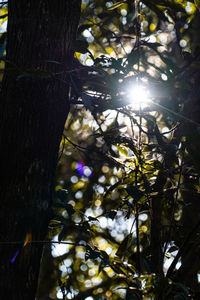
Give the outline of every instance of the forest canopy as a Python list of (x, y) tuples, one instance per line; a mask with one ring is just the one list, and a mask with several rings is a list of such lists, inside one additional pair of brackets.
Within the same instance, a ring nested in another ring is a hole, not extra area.
[[(200, 37), (199, 33), (200, 19), (200, 1), (170, 0), (125, 0), (119, 1), (93, 0), (83, 0), (81, 6), (81, 14), (75, 46), (75, 52), (72, 67), (68, 72), (70, 83), (69, 95), (70, 99), (70, 110), (61, 140), (56, 175), (56, 182), (48, 234), (44, 242), (44, 253), (41, 265), (37, 300), (57, 299), (200, 299), (200, 214), (199, 184), (200, 110)], [(0, 39), (1, 72), (4, 72), (6, 39), (5, 25), (7, 18), (7, 3), (2, 1), (0, 21), (2, 29)], [(18, 75), (17, 80), (30, 77), (55, 76), (38, 70), (22, 69)], [(57, 64), (61, 62), (50, 60), (49, 64)]]

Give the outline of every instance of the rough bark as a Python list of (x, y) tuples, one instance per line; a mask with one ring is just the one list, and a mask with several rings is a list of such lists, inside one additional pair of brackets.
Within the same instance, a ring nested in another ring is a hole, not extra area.
[[(35, 299), (42, 248), (41, 244), (29, 244), (23, 248), (23, 242), (27, 233), (31, 233), (33, 240), (43, 240), (47, 232), (51, 208), (51, 202), (58, 151), (64, 125), (69, 109), (68, 99), (70, 78), (69, 72), (73, 58), (73, 48), (79, 17), (81, 0), (9, 0), (8, 39), (7, 44), (6, 69), (3, 80), (0, 102), (0, 124), (1, 166), (0, 173), (1, 177), (0, 188), (0, 242), (8, 242), (8, 244), (0, 244), (0, 298), (14, 300)], [(12, 264), (10, 261), (18, 249), (19, 253)], [(13, 241), (22, 241), (22, 244), (9, 244)]]

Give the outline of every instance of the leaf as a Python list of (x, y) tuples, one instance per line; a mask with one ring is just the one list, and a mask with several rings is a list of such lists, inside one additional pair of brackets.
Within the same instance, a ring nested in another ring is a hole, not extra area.
[(108, 18), (106, 19), (110, 18), (110, 17), (112, 13), (110, 12), (102, 12), (98, 14), (97, 17), (101, 19), (105, 19)]
[(92, 24), (83, 24), (78, 27), (77, 36), (81, 35), (81, 33), (85, 30), (89, 28), (91, 28)]
[(101, 254), (103, 258), (103, 261), (107, 261), (108, 263), (109, 259), (109, 256), (106, 251), (102, 250), (100, 250)]
[(129, 155), (128, 154), (128, 150), (124, 147), (122, 146), (118, 146), (118, 151), (125, 156)]
[(122, 180), (121, 179), (114, 184), (109, 187), (104, 196), (105, 199), (108, 195), (110, 193), (122, 183)]
[(89, 216), (87, 217), (89, 221), (88, 222), (94, 221), (92, 222), (96, 221), (94, 222), (98, 221), (99, 223), (99, 220), (98, 219), (94, 217)]
[(112, 69), (113, 68), (119, 71), (124, 71), (124, 67), (122, 65), (122, 58), (117, 59), (111, 58), (111, 64), (109, 68)]
[(121, 6), (126, 2), (124, 1), (119, 1), (117, 2), (107, 9), (109, 10), (113, 10)]
[(70, 218), (75, 212), (75, 210), (71, 204), (65, 204), (65, 208)]
[(75, 45), (75, 52), (79, 52), (84, 54), (88, 52), (88, 47), (89, 45), (87, 41), (83, 40), (76, 40)]
[(157, 15), (161, 20), (169, 22), (168, 21), (168, 19), (165, 14), (163, 10), (162, 12), (162, 9), (158, 8), (155, 4), (148, 0), (143, 0), (144, 4), (157, 14)]
[(105, 251), (102, 250), (100, 251), (103, 258), (99, 266), (98, 273), (100, 273), (103, 269), (104, 268), (110, 265), (109, 256)]
[(178, 250), (178, 247), (176, 246), (171, 246), (169, 250), (167, 251), (170, 253), (171, 253)]
[(144, 45), (156, 51), (158, 51), (158, 49), (157, 48), (162, 46), (163, 45), (157, 42), (154, 43), (150, 42), (143, 41), (143, 45)]
[(151, 43), (144, 41), (143, 44), (144, 45), (150, 48), (157, 53), (157, 54), (160, 58), (166, 65), (169, 69), (175, 70), (176, 68), (176, 66), (174, 62), (169, 58), (165, 57), (159, 52), (157, 48), (163, 45), (159, 44), (160, 43)]
[(133, 65), (138, 63), (140, 57), (140, 53), (138, 49), (135, 50), (134, 48), (128, 56), (127, 55), (129, 67), (133, 68), (132, 67)]
[(115, 216), (116, 216), (117, 212), (116, 210), (112, 210), (106, 213), (106, 215), (107, 217), (113, 220), (114, 220)]
[(88, 244), (86, 247), (85, 260), (87, 261), (89, 259), (96, 259), (100, 257), (101, 257), (101, 253), (98, 251), (93, 250)]
[(65, 226), (63, 226), (58, 236), (58, 241), (61, 242), (64, 238), (67, 232), (67, 230)]
[(124, 256), (131, 243), (132, 237), (132, 233), (131, 233), (127, 235), (120, 245), (116, 253), (117, 256)]
[(134, 197), (132, 198), (136, 201), (139, 201), (140, 199), (144, 194), (145, 193), (140, 190), (139, 189), (137, 186), (128, 185), (126, 190), (128, 194), (132, 197)]
[(75, 212), (75, 210), (71, 204), (61, 202), (57, 202), (52, 205), (55, 207), (60, 208), (64, 208), (67, 212), (70, 218)]
[(60, 190), (56, 191), (56, 195), (61, 201), (65, 201), (68, 200), (68, 190), (64, 189), (58, 189)]
[(8, 16), (8, 14), (3, 14), (5, 15), (1, 15), (0, 18), (1, 19), (7, 18)]

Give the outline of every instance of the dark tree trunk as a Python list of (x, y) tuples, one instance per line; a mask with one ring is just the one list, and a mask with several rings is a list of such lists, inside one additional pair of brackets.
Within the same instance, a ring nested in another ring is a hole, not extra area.
[[(42, 244), (29, 244), (23, 248), (23, 242), (27, 233), (32, 234), (32, 240), (43, 240), (47, 232), (56, 165), (59, 147), (65, 122), (69, 109), (69, 103), (68, 99), (70, 78), (69, 72), (73, 58), (73, 44), (79, 19), (81, 0), (9, 0), (9, 18), (8, 25), (7, 58), (6, 70), (4, 76), (0, 101), (0, 136), (1, 156), (0, 173), (1, 177), (0, 188), (0, 242), (22, 241), (22, 245), (9, 243), (0, 245), (0, 299), (19, 300), (25, 299), (30, 300), (35, 298), (42, 248)], [(20, 250), (15, 260), (11, 262), (17, 250)]]
[[(199, 83), (200, 73), (199, 69), (195, 70), (191, 67), (185, 75), (185, 81), (189, 81), (191, 90), (185, 101), (184, 114), (186, 118), (197, 124), (193, 124), (190, 122), (183, 122), (179, 129), (180, 135), (186, 136), (186, 140), (185, 144), (187, 152), (184, 158), (181, 194), (184, 205), (182, 206), (181, 226), (175, 239), (176, 244), (181, 248), (180, 254), (181, 258), (181, 265), (178, 270), (171, 270), (172, 276), (171, 276), (174, 281), (180, 282), (188, 288), (189, 288), (192, 299), (200, 299), (200, 286), (197, 275), (200, 270), (200, 258), (199, 254), (200, 248), (200, 208), (199, 193), (197, 187), (199, 186), (200, 166), (200, 159), (199, 155), (200, 143), (200, 133), (198, 124), (200, 124), (200, 87)], [(192, 33), (192, 52), (195, 58), (195, 62), (199, 63), (200, 45), (200, 37), (198, 33), (200, 24), (200, 15), (197, 9), (193, 22)]]

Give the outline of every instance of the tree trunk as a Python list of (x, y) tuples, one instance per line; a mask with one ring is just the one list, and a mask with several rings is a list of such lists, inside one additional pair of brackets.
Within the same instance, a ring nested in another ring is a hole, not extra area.
[[(69, 72), (73, 58), (73, 45), (79, 20), (81, 0), (9, 0), (7, 52), (6, 59), (6, 69), (3, 80), (0, 102), (0, 126), (1, 164), (0, 173), (1, 177), (0, 188), (0, 240), (4, 243), (0, 245), (0, 299), (19, 300), (25, 299), (30, 300), (35, 299), (42, 248), (41, 244), (29, 244), (23, 247), (25, 237), (29, 233), (33, 240), (43, 240), (46, 236), (51, 209), (51, 201), (59, 146), (65, 122), (69, 109), (69, 103), (68, 99), (70, 78)], [(21, 241), (21, 244), (11, 244), (15, 241)]]
[[(200, 73), (199, 69), (194, 70), (191, 66), (185, 74), (184, 80), (189, 82), (191, 90), (188, 97), (186, 98), (184, 106), (184, 113), (185, 117), (195, 123), (188, 122), (183, 122), (179, 129), (182, 136), (186, 135), (186, 151), (184, 159), (181, 195), (184, 204), (182, 209), (181, 224), (182, 225), (179, 231), (179, 235), (175, 239), (176, 244), (180, 247), (182, 246), (181, 257), (181, 265), (177, 271), (173, 275), (173, 280), (181, 283), (189, 288), (192, 299), (200, 299), (200, 286), (197, 275), (200, 269), (200, 259), (199, 255), (200, 245), (200, 228), (199, 224), (200, 220), (200, 205), (198, 188), (199, 184), (200, 171), (200, 159), (199, 155), (200, 143), (200, 133), (199, 129), (200, 119), (200, 87), (199, 83)], [(195, 58), (195, 64), (199, 64), (200, 44), (200, 39), (198, 34), (200, 23), (200, 15), (197, 9), (193, 22), (192, 31), (192, 52)]]

